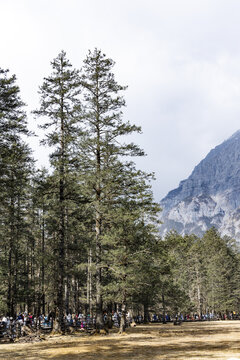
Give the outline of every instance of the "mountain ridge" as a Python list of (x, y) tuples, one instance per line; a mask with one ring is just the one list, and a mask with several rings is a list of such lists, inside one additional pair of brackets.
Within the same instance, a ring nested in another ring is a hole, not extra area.
[(190, 175), (187, 179), (181, 181), (178, 188), (172, 190), (161, 200), (160, 204), (163, 208), (161, 219), (163, 223), (160, 227), (160, 232), (163, 236), (173, 228), (183, 235), (189, 233), (194, 233), (200, 237), (206, 230), (213, 226), (217, 228), (222, 235), (226, 235), (240, 239), (240, 158), (240, 129), (228, 139), (210, 151), (204, 159), (195, 167)]

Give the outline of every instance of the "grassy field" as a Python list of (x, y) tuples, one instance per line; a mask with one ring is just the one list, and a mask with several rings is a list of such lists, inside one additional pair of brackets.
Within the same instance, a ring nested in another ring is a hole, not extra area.
[(133, 329), (129, 329), (125, 335), (119, 336), (116, 332), (106, 336), (103, 335), (93, 336), (82, 334), (73, 335), (64, 337), (60, 336), (49, 337), (45, 340), (39, 343), (17, 344), (0, 344), (0, 359), (42, 359), (75, 360), (79, 359), (90, 360), (121, 360), (125, 359), (152, 360), (199, 359), (203, 360), (212, 359), (240, 359), (240, 321), (220, 321), (216, 322), (184, 323), (180, 326), (174, 326), (170, 324), (165, 325), (159, 324), (142, 325)]

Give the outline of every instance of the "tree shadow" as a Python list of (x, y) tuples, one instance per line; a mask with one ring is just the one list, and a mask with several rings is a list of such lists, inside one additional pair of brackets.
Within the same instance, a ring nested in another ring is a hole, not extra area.
[[(173, 360), (177, 359), (182, 360), (197, 358), (202, 359), (216, 359), (216, 354), (221, 354), (230, 352), (234, 352), (236, 356), (240, 354), (240, 345), (237, 334), (234, 340), (211, 340), (211, 335), (227, 335), (233, 331), (231, 327), (229, 328), (220, 326), (214, 329), (210, 328), (180, 328), (176, 329), (175, 327), (165, 329), (158, 327), (140, 327), (131, 331), (129, 335), (119, 337), (114, 335), (110, 336), (90, 337), (74, 337), (54, 342), (44, 342), (36, 344), (27, 344), (23, 347), (13, 345), (10, 350), (1, 346), (0, 353), (0, 359), (24, 359), (31, 360), (35, 359), (74, 360), (80, 359), (89, 360), (127, 360), (158, 360), (160, 359)], [(234, 333), (239, 333), (240, 329), (234, 328)], [(163, 337), (167, 335), (165, 343)], [(202, 334), (205, 339), (201, 339)], [(188, 340), (183, 338), (188, 336)]]

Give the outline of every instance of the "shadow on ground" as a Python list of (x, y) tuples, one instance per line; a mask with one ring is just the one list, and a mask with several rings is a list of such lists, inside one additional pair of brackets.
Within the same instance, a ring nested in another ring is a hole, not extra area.
[[(138, 327), (125, 336), (112, 335), (103, 337), (97, 336), (86, 338), (79, 337), (48, 341), (36, 344), (7, 345), (5, 349), (3, 344), (0, 349), (0, 359), (34, 359), (75, 360), (79, 359), (90, 360), (127, 360), (137, 360), (188, 359), (226, 359), (229, 352), (233, 353), (240, 358), (240, 344), (239, 340), (240, 322), (239, 327), (221, 326), (221, 323), (214, 326), (195, 325), (177, 328), (173, 327), (155, 326)], [(221, 354), (226, 356), (220, 357)]]

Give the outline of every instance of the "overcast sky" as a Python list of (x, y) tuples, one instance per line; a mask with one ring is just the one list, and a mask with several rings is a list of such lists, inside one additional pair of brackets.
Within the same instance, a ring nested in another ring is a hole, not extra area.
[[(43, 77), (51, 74), (50, 62), (64, 49), (70, 61), (75, 68), (80, 68), (88, 50), (97, 47), (116, 62), (114, 70), (117, 80), (120, 84), (129, 86), (124, 95), (128, 105), (124, 112), (124, 117), (134, 123), (142, 126), (143, 134), (132, 139), (144, 148), (148, 156), (137, 161), (138, 167), (148, 171), (154, 171), (157, 179), (153, 186), (155, 197), (158, 201), (179, 184), (180, 180), (187, 178), (198, 163), (214, 147), (240, 129), (240, 1), (235, 0), (0, 0), (1, 68), (9, 68), (11, 73), (16, 73), (23, 100), (28, 104), (28, 111), (35, 109), (39, 104), (38, 88), (42, 83)], [(39, 148), (37, 138), (30, 141), (39, 166), (47, 162), (47, 152)], [(36, 130), (35, 120), (29, 114), (29, 127)]]

